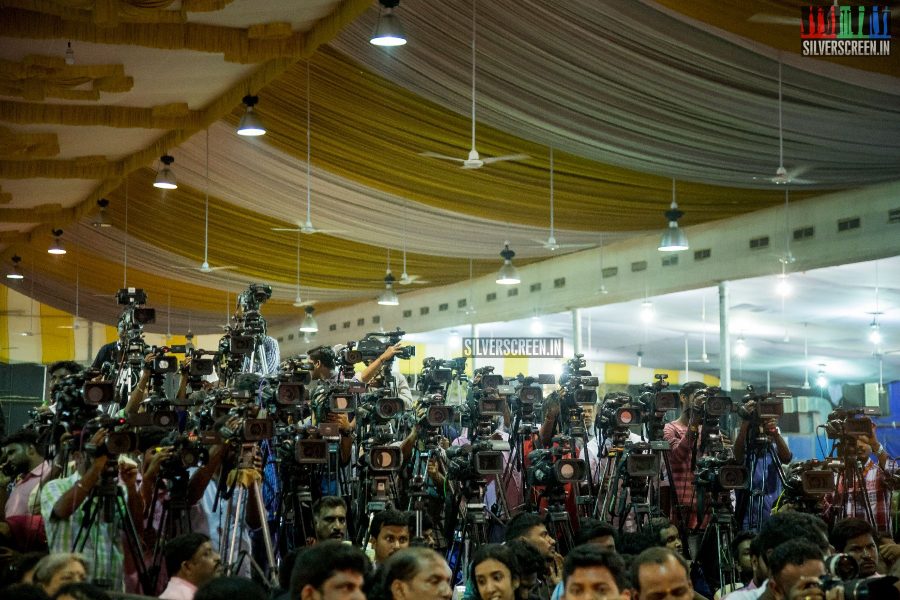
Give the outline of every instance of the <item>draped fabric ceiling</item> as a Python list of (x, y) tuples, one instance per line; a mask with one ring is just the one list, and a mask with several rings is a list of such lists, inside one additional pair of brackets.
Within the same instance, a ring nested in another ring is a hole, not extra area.
[[(522, 263), (549, 257), (550, 194), (549, 147), (554, 147), (554, 235), (561, 244), (595, 245), (663, 229), (674, 177), (685, 225), (721, 219), (784, 202), (784, 192), (769, 181), (778, 166), (778, 68), (783, 65), (784, 165), (811, 183), (792, 186), (792, 200), (813, 201), (818, 193), (896, 179), (900, 170), (900, 57), (802, 58), (798, 30), (801, 1), (636, 2), (484, 0), (477, 3), (476, 145), (482, 157), (525, 153), (529, 158), (463, 171), (457, 163), (420, 156), (427, 151), (465, 158), (471, 146), (472, 66), (472, 0), (403, 0), (398, 12), (410, 43), (387, 51), (367, 43), (379, 12), (371, 0), (6, 0), (0, 12), (0, 261), (6, 270), (17, 253), (27, 278), (17, 289), (59, 309), (73, 312), (77, 294), (81, 316), (111, 324), (118, 314), (111, 295), (123, 284), (147, 288), (151, 303), (170, 311), (173, 328), (214, 329), (247, 281), (269, 282), (275, 291), (265, 313), (275, 322), (299, 318), (294, 296), (316, 302), (318, 311), (376, 296), (387, 265), (420, 278), (410, 288), (451, 283), (497, 269), (502, 241), (509, 240)], [(248, 92), (261, 97), (256, 111), (269, 131), (263, 138), (247, 139), (234, 135)], [(162, 153), (173, 154), (179, 189), (164, 193), (151, 185)], [(108, 198), (112, 229), (91, 228), (98, 198)], [(54, 228), (61, 228), (70, 255), (55, 258), (46, 253)], [(308, 198), (316, 235), (271, 231), (304, 223)], [(196, 270), (206, 255), (211, 265), (233, 267), (204, 274)], [(67, 65), (63, 56), (70, 40), (76, 63)]]

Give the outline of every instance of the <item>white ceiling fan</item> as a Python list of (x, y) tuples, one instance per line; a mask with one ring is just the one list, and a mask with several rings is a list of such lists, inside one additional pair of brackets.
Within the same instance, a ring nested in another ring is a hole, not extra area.
[(285, 228), (273, 227), (271, 231), (288, 232), (297, 232), (305, 234), (326, 233), (344, 233), (343, 231), (337, 230), (326, 230), (318, 229), (312, 224), (311, 217), (311, 117), (310, 100), (311, 92), (309, 59), (306, 63), (306, 116), (307, 120), (306, 135), (307, 147), (306, 176), (307, 180), (306, 191), (306, 219), (304, 223), (297, 223), (299, 228)]
[(406, 236), (407, 219), (408, 207), (408, 203), (404, 203), (403, 236), (403, 245), (402, 249), (403, 255), (403, 268), (402, 273), (398, 281), (398, 284), (406, 286), (414, 283), (423, 284), (427, 284), (431, 282), (423, 280), (418, 275), (409, 275), (407, 271)]
[(209, 131), (207, 128), (206, 133), (206, 155), (205, 208), (204, 233), (204, 259), (202, 263), (199, 267), (192, 267), (176, 266), (175, 269), (184, 270), (195, 270), (205, 274), (225, 270), (231, 270), (239, 268), (233, 265), (211, 267), (208, 261), (208, 227), (209, 205)]
[(546, 240), (532, 240), (540, 244), (545, 250), (554, 251), (561, 249), (584, 248), (593, 246), (590, 244), (559, 244), (555, 238), (554, 221), (554, 152), (552, 147), (550, 147), (550, 216), (549, 235)]
[(472, 25), (472, 91), (471, 98), (472, 102), (471, 115), (471, 150), (465, 159), (428, 151), (419, 153), (423, 156), (462, 163), (462, 169), (479, 169), (485, 165), (503, 161), (527, 160), (530, 155), (522, 154), (517, 154), (489, 157), (481, 157), (476, 149), (476, 4), (477, 0), (473, 0)]
[(779, 58), (778, 69), (778, 126), (779, 148), (779, 165), (773, 177), (754, 177), (755, 180), (760, 180), (779, 185), (797, 184), (802, 185), (816, 183), (813, 181), (800, 178), (805, 172), (809, 170), (808, 166), (797, 167), (788, 172), (784, 165), (783, 132), (783, 113), (782, 76), (782, 63)]

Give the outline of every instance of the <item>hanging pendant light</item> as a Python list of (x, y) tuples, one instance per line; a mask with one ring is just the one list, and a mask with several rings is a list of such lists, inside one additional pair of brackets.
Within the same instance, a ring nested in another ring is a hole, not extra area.
[(664, 214), (668, 220), (668, 227), (663, 234), (659, 245), (658, 250), (664, 252), (675, 252), (689, 249), (687, 238), (684, 232), (678, 225), (678, 219), (685, 214), (680, 211), (676, 200), (675, 187), (675, 181), (673, 177), (672, 184), (672, 199), (670, 209)]
[(370, 43), (377, 46), (383, 46), (388, 47), (405, 45), (407, 42), (401, 23), (394, 10), (399, 4), (399, 0), (380, 0), (380, 12), (374, 33), (370, 39)]
[(314, 308), (308, 305), (305, 309), (306, 315), (299, 328), (299, 331), (303, 333), (314, 333), (318, 332), (318, 324), (313, 316)]
[(395, 280), (389, 268), (384, 279), (385, 289), (379, 296), (377, 300), (377, 304), (384, 306), (395, 306), (399, 305), (399, 299), (393, 288), (393, 284)]
[(10, 280), (23, 280), (24, 276), (21, 271), (20, 264), (21, 260), (21, 256), (15, 255), (11, 258), (13, 265), (12, 270), (6, 274), (6, 278)]
[(64, 231), (60, 229), (54, 229), (52, 231), (54, 238), (54, 242), (48, 250), (48, 254), (59, 255), (65, 255), (66, 251), (62, 244), (61, 237)]
[(496, 280), (496, 284), (507, 285), (512, 285), (519, 284), (521, 281), (516, 267), (511, 263), (512, 259), (516, 253), (510, 249), (508, 240), (506, 241), (500, 255), (505, 260), (499, 271)]
[(158, 172), (153, 186), (157, 188), (169, 190), (172, 189), (177, 189), (176, 177), (171, 166), (174, 162), (174, 157), (166, 154), (160, 157), (160, 162), (164, 165)]
[(67, 47), (65, 53), (65, 64), (71, 66), (75, 64), (75, 55), (74, 51), (72, 47), (71, 41), (67, 41)]
[(258, 96), (246, 95), (242, 101), (246, 108), (245, 112), (240, 121), (236, 131), (237, 135), (252, 137), (265, 135), (266, 130), (258, 116), (254, 111), (254, 107), (258, 102)]
[(100, 208), (99, 211), (91, 224), (96, 228), (108, 228), (112, 226), (112, 223), (107, 212), (107, 208), (109, 204), (108, 200), (104, 198), (97, 200), (97, 204)]

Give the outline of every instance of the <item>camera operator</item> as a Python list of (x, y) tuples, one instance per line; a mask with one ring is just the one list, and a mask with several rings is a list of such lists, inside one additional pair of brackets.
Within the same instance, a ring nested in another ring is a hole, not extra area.
[[(782, 486), (779, 461), (784, 466), (792, 460), (792, 454), (778, 427), (777, 419), (773, 418), (760, 419), (757, 407), (757, 400), (751, 399), (742, 406), (738, 413), (742, 419), (734, 444), (734, 457), (736, 462), (746, 466), (750, 475), (749, 491), (738, 490), (737, 495), (738, 505), (743, 509), (742, 528), (758, 530), (764, 520), (768, 518), (782, 490)], [(751, 495), (762, 493), (761, 506), (752, 507)], [(765, 437), (765, 446), (760, 448), (756, 437), (761, 431)], [(772, 458), (777, 455), (777, 461)], [(757, 457), (754, 462), (754, 453)]]
[(769, 558), (769, 589), (774, 600), (811, 600), (815, 597), (820, 600), (826, 598), (819, 586), (819, 578), (826, 574), (825, 566), (821, 550), (815, 545), (805, 540), (790, 540), (775, 548)]
[(100, 371), (106, 363), (114, 364), (118, 363), (126, 342), (127, 334), (127, 326), (124, 320), (120, 319), (117, 325), (118, 340), (102, 345), (99, 349), (89, 370)]
[[(679, 392), (679, 397), (682, 409), (680, 416), (664, 426), (663, 437), (669, 444), (671, 449), (669, 459), (673, 481), (670, 483), (673, 505), (691, 508), (695, 503), (694, 473), (692, 467), (692, 459), (697, 440), (702, 434), (701, 426), (707, 394), (707, 385), (698, 381), (693, 381), (684, 384)], [(699, 521), (696, 510), (689, 510), (688, 528), (697, 528)]]
[(380, 578), (371, 596), (376, 600), (450, 600), (453, 592), (451, 570), (444, 558), (433, 550), (421, 547), (414, 547), (401, 550), (392, 555), (381, 567), (376, 575)]
[[(4, 510), (0, 518), (8, 524), (10, 536), (14, 546), (21, 552), (41, 550), (47, 547), (43, 521), (41, 517), (40, 504), (40, 487), (57, 475), (50, 461), (43, 457), (43, 445), (39, 443), (37, 432), (23, 429), (7, 438), (3, 443), (2, 455), (3, 459), (0, 465), (0, 510)], [(14, 485), (8, 493), (10, 483)]]
[[(116, 459), (104, 451), (108, 431), (100, 427), (85, 444), (83, 431), (80, 445), (76, 444), (73, 454), (77, 471), (68, 477), (48, 482), (41, 492), (41, 512), (44, 520), (50, 552), (71, 552), (76, 538), (85, 522), (85, 502), (100, 483), (109, 462)], [(117, 525), (98, 519), (87, 532), (82, 532), (83, 548), (78, 549), (83, 555), (88, 565), (88, 573), (94, 581), (110, 582), (115, 589), (123, 591), (125, 586), (125, 548)], [(118, 485), (125, 489), (127, 497), (125, 509), (138, 524), (145, 506), (136, 485), (138, 471), (137, 465), (131, 462), (119, 461), (118, 466), (109, 465), (118, 476)]]

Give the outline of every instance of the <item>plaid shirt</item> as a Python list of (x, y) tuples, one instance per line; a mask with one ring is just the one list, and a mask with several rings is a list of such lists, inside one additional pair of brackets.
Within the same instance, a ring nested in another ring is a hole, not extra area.
[(85, 542), (82, 550), (74, 547), (76, 537), (82, 526), (87, 501), (83, 502), (68, 519), (59, 519), (53, 513), (54, 504), (80, 480), (80, 474), (75, 473), (68, 477), (47, 482), (42, 490), (40, 499), (41, 511), (45, 525), (50, 553), (82, 552), (87, 564), (87, 572), (92, 581), (104, 580), (112, 583), (112, 590), (124, 591), (124, 561), (123, 542), (120, 530), (116, 523), (106, 523), (98, 516), (89, 532), (80, 537)]
[[(885, 484), (885, 473), (870, 457), (863, 469), (866, 489), (866, 496), (874, 517), (876, 529), (880, 531), (891, 531), (891, 492)], [(845, 499), (844, 516), (848, 517), (853, 516), (867, 520), (865, 505), (855, 502), (854, 488), (851, 487)], [(834, 510), (833, 497), (826, 497), (826, 504), (830, 505), (826, 510), (826, 514)], [(890, 459), (884, 467), (892, 471), (898, 466)], [(843, 493), (844, 489), (843, 481), (840, 481), (838, 491)]]
[(695, 438), (688, 434), (688, 426), (676, 420), (665, 424), (663, 436), (670, 446), (669, 461), (672, 474), (672, 486), (674, 487), (673, 506), (676, 502), (690, 510), (687, 526), (693, 528), (697, 526), (696, 493), (694, 486), (694, 476), (691, 466), (691, 456)]

